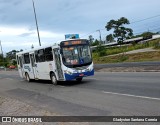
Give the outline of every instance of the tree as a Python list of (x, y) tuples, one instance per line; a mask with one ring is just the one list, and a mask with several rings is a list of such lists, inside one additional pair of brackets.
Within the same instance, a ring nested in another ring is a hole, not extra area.
[(127, 28), (123, 25), (130, 24), (128, 19), (124, 17), (121, 17), (121, 18), (117, 20), (113, 20), (113, 19), (109, 21), (105, 27), (107, 30), (108, 31), (110, 31), (112, 29), (114, 30), (112, 35), (114, 39), (115, 38), (116, 38), (118, 43), (121, 45), (126, 38), (130, 38), (133, 34), (133, 30), (131, 28)]
[(114, 38), (112, 34), (110, 34), (106, 36), (106, 40), (110, 42), (113, 42), (114, 40)]
[(100, 43), (97, 39), (90, 45), (95, 46), (100, 44)]
[(20, 49), (20, 52), (24, 51), (22, 50), (24, 49)]
[(16, 65), (17, 63), (16, 59), (15, 61), (14, 59), (12, 62), (13, 65)]
[(92, 46), (92, 44), (94, 39), (92, 35), (89, 35), (89, 41)]
[(151, 32), (145, 32), (141, 34), (141, 37), (142, 35), (144, 40), (149, 39), (151, 39), (153, 37), (151, 36), (155, 34)]

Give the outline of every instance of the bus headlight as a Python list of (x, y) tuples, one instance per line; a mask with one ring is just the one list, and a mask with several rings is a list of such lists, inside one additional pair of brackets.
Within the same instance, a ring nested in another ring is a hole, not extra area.
[(87, 72), (90, 71), (88, 67), (85, 71)]
[(64, 73), (71, 75), (74, 74), (72, 72), (65, 70), (64, 69)]
[(90, 68), (88, 68), (85, 70), (91, 72), (93, 70)]

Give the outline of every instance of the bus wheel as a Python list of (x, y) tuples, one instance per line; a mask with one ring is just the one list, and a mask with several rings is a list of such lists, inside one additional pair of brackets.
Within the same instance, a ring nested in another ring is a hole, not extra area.
[(76, 81), (81, 82), (82, 80), (82, 78), (77, 78)]
[(26, 77), (26, 79), (29, 83), (31, 80), (28, 73), (26, 73), (25, 75)]
[(57, 79), (54, 73), (52, 73), (51, 76), (51, 81), (53, 85), (57, 85)]

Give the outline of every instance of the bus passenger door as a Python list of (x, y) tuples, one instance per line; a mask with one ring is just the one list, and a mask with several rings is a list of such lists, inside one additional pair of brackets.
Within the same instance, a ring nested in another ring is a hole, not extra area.
[(36, 67), (37, 63), (36, 65), (35, 62), (34, 53), (30, 54), (31, 63), (32, 69), (31, 70), (33, 71), (31, 71), (33, 75), (33, 78), (36, 79), (37, 78)]
[(55, 48), (57, 49), (53, 49), (54, 57), (56, 69), (57, 77), (58, 75), (60, 81), (60, 79), (63, 80), (64, 79), (61, 65), (60, 55), (58, 50), (60, 49)]
[(21, 78), (24, 78), (23, 65), (22, 56), (19, 56), (17, 57), (19, 62), (18, 63), (18, 67), (19, 73)]

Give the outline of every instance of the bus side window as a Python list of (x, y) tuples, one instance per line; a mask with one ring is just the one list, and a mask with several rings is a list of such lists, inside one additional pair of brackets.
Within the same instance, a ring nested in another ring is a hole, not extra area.
[(24, 64), (29, 64), (30, 62), (29, 53), (25, 53), (24, 56)]
[(45, 60), (48, 61), (53, 61), (53, 57), (52, 48), (50, 46), (49, 48), (45, 48)]
[(45, 58), (44, 49), (40, 49), (39, 51), (38, 49), (38, 62), (45, 62)]

